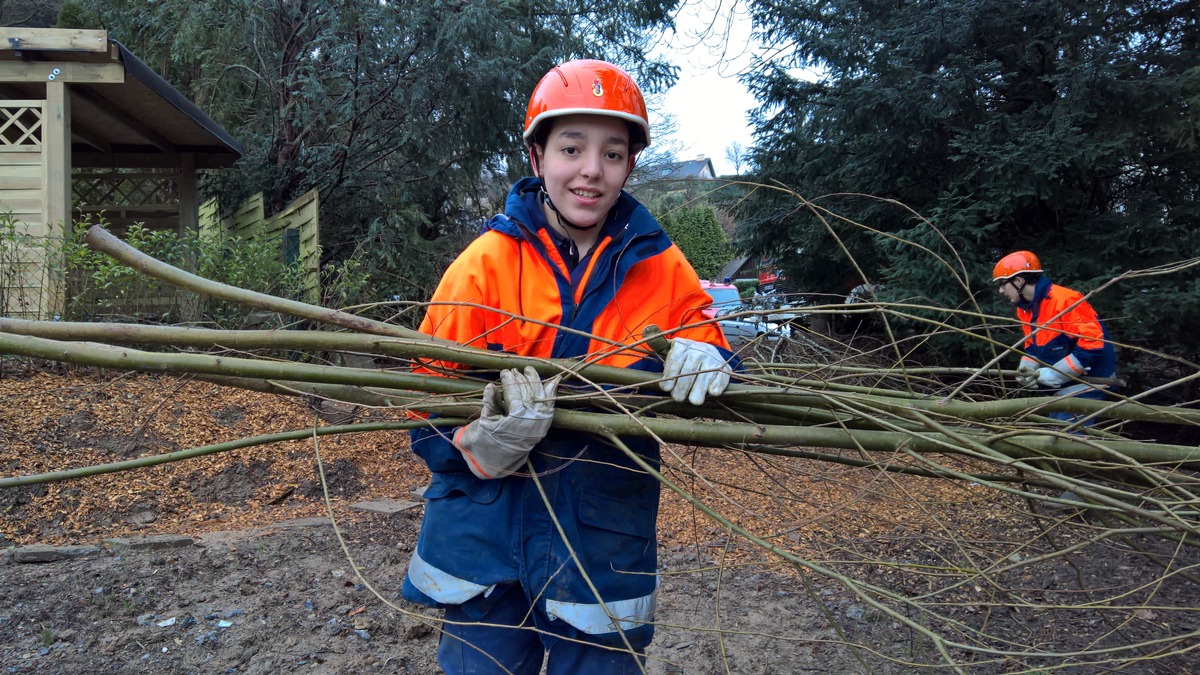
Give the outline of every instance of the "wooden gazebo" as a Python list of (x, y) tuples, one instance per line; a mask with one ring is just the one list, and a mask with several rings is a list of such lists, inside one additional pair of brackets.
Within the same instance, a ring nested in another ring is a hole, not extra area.
[[(32, 238), (61, 238), (71, 220), (101, 213), (117, 229), (136, 220), (151, 227), (194, 230), (198, 222), (197, 170), (229, 167), (242, 156), (241, 145), (167, 82), (102, 30), (0, 28), (0, 213), (8, 212)], [(44, 271), (54, 260), (23, 260), (22, 288), (0, 295), (0, 314), (45, 316), (61, 305), (61, 290)]]

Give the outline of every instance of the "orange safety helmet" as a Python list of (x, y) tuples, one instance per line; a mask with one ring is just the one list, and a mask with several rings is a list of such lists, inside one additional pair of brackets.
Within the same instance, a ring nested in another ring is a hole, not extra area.
[(596, 114), (616, 117), (631, 123), (631, 152), (635, 154), (651, 144), (647, 111), (643, 96), (633, 79), (623, 69), (604, 61), (585, 59), (569, 61), (555, 67), (544, 76), (533, 91), (527, 109), (523, 138), (527, 145), (532, 145), (535, 131), (542, 122), (554, 117), (576, 114)]
[(1022, 250), (1011, 253), (1002, 258), (995, 266), (993, 274), (993, 281), (1008, 280), (1018, 274), (1026, 272), (1043, 272), (1040, 261), (1034, 253)]

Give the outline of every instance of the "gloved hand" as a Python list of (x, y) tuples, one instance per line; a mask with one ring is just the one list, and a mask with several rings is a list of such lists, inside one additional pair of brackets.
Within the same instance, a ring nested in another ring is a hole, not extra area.
[(1051, 366), (1038, 368), (1037, 373), (1037, 382), (1039, 386), (1047, 388), (1060, 388), (1074, 377), (1081, 375), (1087, 371), (1072, 356), (1068, 355)]
[(1034, 385), (1038, 381), (1037, 372), (1039, 367), (1037, 361), (1031, 357), (1027, 356), (1023, 356), (1020, 361), (1018, 368), (1017, 382), (1020, 387), (1029, 387)]
[(731, 372), (717, 347), (710, 344), (682, 338), (674, 338), (664, 364), (664, 379), (660, 384), (662, 391), (670, 393), (675, 402), (682, 402), (686, 399), (692, 404), (698, 406), (704, 403), (706, 395), (721, 395), (729, 383)]
[(1050, 367), (1040, 367), (1036, 373), (1036, 380), (1039, 387), (1058, 389), (1069, 379), (1068, 376)]
[(558, 376), (543, 382), (533, 368), (527, 366), (522, 373), (515, 369), (502, 370), (500, 374), (504, 400), (502, 405), (499, 391), (493, 382), (484, 388), (482, 416), (463, 427), (455, 434), (454, 443), (462, 454), (473, 474), (482, 479), (500, 478), (514, 473), (524, 462), (536, 444), (542, 440), (550, 428), (554, 410)]

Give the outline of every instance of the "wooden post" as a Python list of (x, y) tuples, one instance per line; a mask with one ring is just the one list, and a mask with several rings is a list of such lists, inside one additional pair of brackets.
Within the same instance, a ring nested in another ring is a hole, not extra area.
[(47, 238), (52, 245), (47, 247), (41, 306), (42, 318), (47, 318), (65, 311), (65, 252), (63, 244), (71, 226), (71, 113), (67, 85), (61, 81), (48, 81), (46, 87), (46, 97), (43, 109), (43, 220)]
[[(197, 177), (194, 152), (181, 154), (181, 163), (178, 175), (177, 191), (179, 200), (178, 207), (179, 220), (178, 233), (181, 237), (189, 235), (199, 236), (199, 210)], [(202, 300), (198, 294), (177, 289), (176, 293), (181, 321), (191, 322), (200, 320)], [(188, 269), (196, 270), (196, 256), (192, 251), (188, 256), (186, 263)]]
[(186, 152), (181, 154), (181, 166), (178, 181), (179, 211), (179, 234), (196, 233), (199, 227), (199, 210), (197, 176), (194, 153)]

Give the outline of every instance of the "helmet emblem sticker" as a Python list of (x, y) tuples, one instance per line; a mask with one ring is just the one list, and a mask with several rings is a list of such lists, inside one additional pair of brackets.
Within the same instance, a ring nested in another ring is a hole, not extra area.
[(604, 93), (602, 82), (598, 77), (592, 82), (592, 91), (593, 95), (597, 97), (601, 97)]

